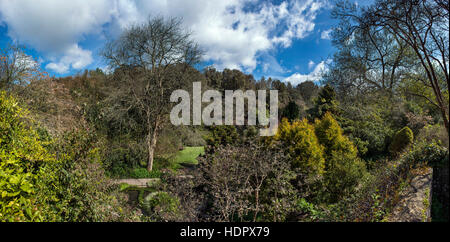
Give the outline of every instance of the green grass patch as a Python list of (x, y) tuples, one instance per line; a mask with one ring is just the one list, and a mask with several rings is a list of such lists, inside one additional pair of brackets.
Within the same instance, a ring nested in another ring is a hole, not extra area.
[(204, 154), (205, 152), (205, 150), (203, 146), (198, 146), (200, 147), (186, 147), (182, 150), (177, 153), (174, 159), (174, 162), (178, 164), (182, 164), (182, 163), (195, 165), (199, 162), (195, 159), (199, 156)]

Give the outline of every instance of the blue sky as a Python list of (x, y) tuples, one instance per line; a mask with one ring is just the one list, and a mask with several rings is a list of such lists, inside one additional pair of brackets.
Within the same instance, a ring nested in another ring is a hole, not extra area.
[(189, 1), (181, 0), (73, 0), (69, 1), (53, 0), (0, 0), (0, 48), (11, 42), (17, 42), (28, 47), (27, 53), (36, 59), (43, 69), (56, 76), (67, 76), (88, 69), (107, 68), (98, 53), (107, 38), (115, 38), (124, 29), (134, 23), (145, 21), (148, 16), (155, 15), (182, 17), (186, 27), (192, 31), (194, 40), (198, 42), (205, 53), (202, 66), (211, 65), (220, 70), (224, 68), (237, 69), (253, 74), (257, 80), (262, 76), (275, 78), (297, 84), (306, 80), (317, 81), (331, 62), (334, 49), (329, 38), (330, 29), (337, 23), (329, 16), (333, 4), (328, 0), (297, 0), (279, 1), (243, 0), (193, 0)]

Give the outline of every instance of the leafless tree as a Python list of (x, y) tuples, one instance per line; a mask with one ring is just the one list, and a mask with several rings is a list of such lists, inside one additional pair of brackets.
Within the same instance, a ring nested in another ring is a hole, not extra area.
[(285, 155), (278, 150), (272, 150), (254, 143), (244, 144), (246, 145), (234, 146), (221, 146), (217, 148), (213, 154), (208, 154), (204, 157), (200, 158), (198, 172), (196, 176), (197, 182), (199, 186), (204, 188), (209, 198), (209, 210), (204, 213), (206, 221), (258, 221), (262, 218), (272, 221), (280, 221), (285, 219), (287, 214), (293, 210), (296, 194), (290, 181), (295, 178), (295, 174), (291, 171), (289, 162)]
[(125, 30), (119, 38), (107, 44), (102, 54), (123, 84), (119, 87), (121, 95), (119, 95), (127, 105), (123, 111), (134, 109), (140, 114), (141, 129), (146, 133), (146, 137), (148, 152), (148, 171), (152, 170), (155, 149), (159, 132), (166, 122), (171, 106), (169, 99), (172, 91), (181, 87), (182, 75), (189, 67), (200, 60), (201, 52), (197, 44), (191, 40), (191, 33), (183, 29), (182, 21), (177, 18), (156, 17), (148, 20), (145, 24), (135, 25)]
[(19, 45), (11, 44), (4, 48), (0, 48), (0, 89), (10, 89), (14, 85), (21, 85), (28, 84), (35, 79), (39, 79), (44, 78), (45, 73), (40, 71), (37, 63), (31, 56), (27, 55), (24, 51), (24, 47)]

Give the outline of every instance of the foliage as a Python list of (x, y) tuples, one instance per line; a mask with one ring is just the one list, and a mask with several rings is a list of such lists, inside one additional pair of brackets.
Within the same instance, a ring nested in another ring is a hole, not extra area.
[(281, 116), (282, 118), (286, 118), (290, 121), (292, 121), (300, 118), (300, 110), (299, 112), (300, 107), (295, 103), (296, 102), (290, 101), (286, 107), (281, 110)]
[(399, 153), (405, 149), (407, 147), (413, 143), (414, 137), (413, 133), (410, 128), (406, 126), (397, 132), (394, 137), (389, 147), (389, 151), (393, 154), (395, 155)]
[(47, 163), (56, 162), (55, 157), (45, 149), (46, 143), (42, 141), (36, 131), (27, 127), (23, 120), (27, 118), (27, 114), (26, 110), (22, 109), (14, 98), (1, 91), (0, 94), (0, 192), (1, 196), (0, 203), (0, 221), (43, 221), (48, 212), (49, 206), (46, 200), (53, 200), (53, 197), (41, 197), (39, 191), (42, 181), (46, 179), (50, 179), (54, 176), (53, 172), (46, 168)]
[(360, 159), (354, 156), (350, 153), (337, 152), (333, 152), (333, 156), (327, 160), (327, 170), (324, 176), (323, 186), (325, 187), (325, 191), (321, 192), (321, 196), (317, 199), (331, 203), (335, 203), (339, 201), (344, 197), (354, 192), (355, 189), (360, 182), (362, 177), (364, 177), (366, 171), (366, 167), (364, 162)]
[(136, 168), (132, 170), (129, 176), (131, 178), (139, 179), (144, 178), (158, 178), (161, 176), (161, 172), (159, 170), (155, 169), (150, 172), (148, 172), (148, 170), (144, 168)]
[(216, 146), (223, 145), (234, 144), (238, 142), (239, 142), (239, 135), (235, 126), (228, 126), (222, 125), (220, 126), (212, 126), (210, 127), (211, 133), (209, 136), (205, 137), (205, 139), (208, 145), (218, 147)]
[(324, 181), (325, 191), (321, 196), (321, 198), (333, 203), (338, 201), (342, 197), (351, 193), (364, 175), (366, 168), (364, 162), (357, 157), (357, 149), (349, 139), (343, 135), (343, 132), (338, 123), (332, 116), (330, 113), (326, 113), (321, 120), (315, 120), (315, 132), (321, 145), (324, 147), (324, 156), (326, 161), (325, 166), (325, 170)]
[(326, 114), (325, 113), (329, 112), (333, 114), (338, 114), (338, 104), (336, 98), (336, 94), (334, 89), (331, 85), (327, 84), (321, 89), (320, 90), (317, 99), (316, 99), (314, 107), (309, 110), (308, 111), (311, 120), (313, 120), (317, 118), (322, 118), (322, 116)]
[(181, 215), (179, 209), (180, 211), (180, 202), (177, 197), (175, 197), (166, 192), (156, 191), (158, 192), (153, 192), (147, 195), (143, 200), (142, 205), (151, 218), (157, 221), (178, 221)]
[(45, 131), (37, 132), (26, 125), (26, 112), (17, 103), (15, 99), (2, 92), (0, 97), (1, 127), (0, 151), (1, 179), (1, 220), (6, 221), (113, 221), (135, 219), (123, 202), (122, 198), (115, 193), (112, 185), (106, 179), (100, 165), (100, 155), (93, 141), (94, 136), (81, 130), (64, 135), (61, 140), (54, 142)]
[(298, 168), (309, 174), (322, 174), (325, 167), (325, 160), (323, 155), (324, 149), (322, 145), (319, 142), (315, 133), (314, 126), (308, 123), (306, 119), (299, 121), (298, 120), (291, 123), (286, 119), (283, 119), (279, 127), (277, 134), (274, 136), (274, 140), (280, 141), (285, 148), (291, 160), (291, 164), (293, 168)]
[(449, 140), (446, 129), (441, 125), (435, 124), (437, 125), (428, 125), (421, 129), (419, 133), (416, 138), (416, 140), (420, 140), (428, 143), (435, 142), (439, 143), (441, 146), (445, 147), (449, 147)]
[(341, 153), (345, 154), (350, 157), (355, 158), (357, 155), (357, 150), (351, 141), (347, 137), (343, 135), (343, 132), (337, 121), (332, 117), (331, 113), (326, 113), (321, 120), (316, 120), (314, 126), (317, 137), (319, 141), (325, 148), (324, 152), (327, 158), (331, 158), (336, 153)]
[(53, 184), (55, 196), (58, 198), (59, 202), (54, 204), (54, 209), (60, 216), (56, 221), (127, 221), (136, 219), (129, 209), (125, 204), (123, 194), (119, 194), (118, 188), (107, 178), (101, 165), (101, 156), (98, 148), (95, 142), (95, 135), (91, 132), (84, 130), (80, 130), (77, 132), (69, 132), (64, 135), (55, 148), (55, 150), (60, 161), (51, 168), (56, 171), (57, 181)]

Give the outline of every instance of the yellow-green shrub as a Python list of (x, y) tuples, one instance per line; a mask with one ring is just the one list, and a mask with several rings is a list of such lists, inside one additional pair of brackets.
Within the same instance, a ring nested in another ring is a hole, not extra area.
[(43, 197), (39, 196), (39, 187), (42, 180), (46, 180), (45, 176), (52, 176), (51, 172), (47, 171), (43, 168), (46, 163), (55, 161), (54, 157), (44, 148), (45, 142), (41, 141), (37, 132), (26, 126), (24, 120), (27, 119), (27, 112), (19, 106), (16, 100), (4, 92), (0, 92), (0, 221), (43, 221), (43, 213), (46, 205), (42, 201)]
[(299, 168), (313, 174), (323, 174), (325, 161), (323, 156), (324, 152), (324, 148), (319, 143), (314, 131), (314, 126), (308, 123), (306, 119), (299, 121), (298, 120), (291, 123), (286, 119), (283, 119), (275, 136), (274, 139), (282, 142), (287, 149), (288, 153), (292, 160), (292, 166), (295, 168)]
[(346, 154), (346, 156), (355, 157), (357, 156), (357, 150), (353, 143), (349, 139), (349, 138), (343, 135), (343, 132), (337, 121), (335, 120), (328, 111), (321, 120), (316, 119), (314, 127), (315, 127), (315, 133), (317, 136), (320, 143), (324, 146), (325, 150), (325, 154), (327, 158), (333, 157), (333, 152), (340, 152)]
[(315, 120), (315, 132), (321, 145), (323, 145), (325, 154), (324, 155), (326, 161), (325, 166), (324, 183), (325, 190), (322, 195), (322, 199), (332, 203), (336, 202), (343, 196), (352, 192), (354, 188), (358, 183), (361, 177), (365, 174), (366, 170), (364, 162), (357, 157), (358, 151), (354, 144), (350, 141), (348, 137), (344, 136), (341, 128), (336, 120), (332, 116), (330, 113), (326, 113), (321, 120)]

